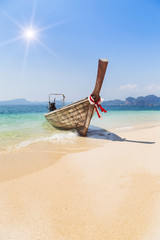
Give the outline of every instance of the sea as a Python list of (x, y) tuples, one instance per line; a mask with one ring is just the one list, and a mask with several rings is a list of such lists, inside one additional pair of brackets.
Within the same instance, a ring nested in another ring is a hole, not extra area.
[[(62, 131), (55, 128), (50, 125), (45, 118), (44, 114), (48, 112), (47, 106), (43, 105), (8, 105), (4, 106), (0, 105), (0, 153), (11, 151), (14, 149), (18, 149), (26, 146), (32, 143), (40, 141), (49, 141), (53, 142), (57, 141), (61, 141), (65, 139), (74, 139), (80, 136), (73, 130), (69, 131)], [(108, 106), (102, 105), (107, 111), (107, 113), (101, 113), (102, 117), (100, 120), (95, 112), (91, 122), (90, 132), (94, 132), (94, 127), (101, 129), (114, 130), (119, 130), (123, 131), (134, 128), (136, 126), (140, 126), (152, 124), (152, 126), (160, 124), (160, 106)]]

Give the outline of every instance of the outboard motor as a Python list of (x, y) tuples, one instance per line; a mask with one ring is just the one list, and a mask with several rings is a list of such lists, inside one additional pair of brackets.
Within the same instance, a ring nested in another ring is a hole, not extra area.
[(48, 109), (50, 112), (56, 110), (57, 109), (55, 103), (56, 98), (54, 98), (54, 102), (51, 102), (50, 97), (51, 99), (51, 95), (59, 95), (63, 96), (63, 104), (64, 106), (65, 95), (63, 94), (56, 94), (52, 93), (54, 94), (49, 94), (49, 105)]
[(49, 111), (53, 111), (56, 110), (55, 102), (51, 102), (53, 103), (49, 102), (49, 109), (48, 107)]

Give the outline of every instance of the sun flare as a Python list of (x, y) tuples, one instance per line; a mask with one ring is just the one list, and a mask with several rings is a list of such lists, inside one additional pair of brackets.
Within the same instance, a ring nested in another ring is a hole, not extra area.
[(37, 39), (36, 38), (36, 33), (35, 29), (31, 28), (27, 28), (29, 29), (25, 29), (23, 35), (24, 38), (30, 41), (33, 40)]
[(35, 1), (33, 8), (29, 25), (26, 27), (20, 24), (17, 20), (7, 13), (8, 12), (3, 11), (3, 13), (7, 18), (11, 20), (11, 22), (15, 24), (19, 29), (19, 36), (15, 37), (3, 42), (0, 42), (0, 47), (5, 45), (13, 43), (20, 40), (25, 40), (25, 45), (26, 45), (25, 49), (23, 62), (22, 65), (22, 71), (24, 71), (27, 63), (29, 49), (33, 42), (37, 43), (39, 45), (49, 53), (53, 55), (57, 58), (57, 56), (52, 49), (51, 49), (41, 40), (42, 34), (43, 32), (56, 27), (65, 23), (66, 23), (66, 20), (58, 21), (60, 22), (50, 24), (40, 28), (34, 28), (34, 21), (36, 4), (37, 0), (33, 0)]

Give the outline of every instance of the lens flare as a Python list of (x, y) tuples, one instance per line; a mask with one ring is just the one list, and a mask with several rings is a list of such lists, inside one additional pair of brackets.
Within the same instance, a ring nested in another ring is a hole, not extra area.
[(25, 44), (26, 44), (24, 57), (23, 62), (22, 71), (24, 72), (27, 62), (30, 45), (36, 45), (33, 43), (36, 43), (40, 45), (41, 47), (54, 56), (59, 59), (59, 57), (55, 54), (53, 50), (48, 47), (40, 38), (43, 34), (42, 35), (43, 32), (61, 25), (65, 24), (68, 20), (62, 20), (56, 23), (53, 23), (49, 25), (39, 28), (32, 27), (34, 26), (34, 21), (35, 13), (37, 2), (39, 0), (33, 0), (34, 2), (33, 8), (32, 10), (30, 24), (29, 22), (28, 27), (26, 26), (21, 25), (14, 17), (10, 16), (7, 12), (3, 10), (3, 14), (9, 19), (11, 20), (11, 22), (15, 24), (19, 29), (19, 36), (13, 38), (3, 42), (0, 42), (0, 47), (5, 45), (10, 44), (19, 40), (25, 40)]
[(31, 40), (35, 40), (36, 38), (36, 31), (34, 29), (30, 28), (26, 29), (24, 31), (23, 37), (28, 40), (31, 41)]

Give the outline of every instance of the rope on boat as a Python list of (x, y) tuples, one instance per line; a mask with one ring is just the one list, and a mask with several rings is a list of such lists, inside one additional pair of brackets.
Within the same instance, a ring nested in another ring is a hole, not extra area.
[(90, 103), (90, 104), (95, 105), (95, 109), (99, 118), (102, 118), (99, 110), (100, 107), (101, 112), (107, 113), (105, 112), (107, 112), (101, 105), (101, 103), (105, 100), (101, 98), (96, 102), (95, 102), (91, 95), (88, 97), (88, 99)]

